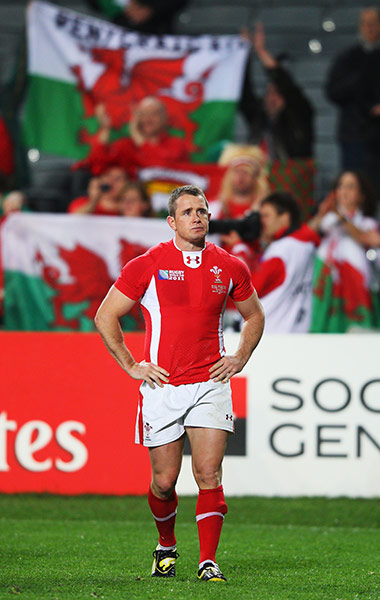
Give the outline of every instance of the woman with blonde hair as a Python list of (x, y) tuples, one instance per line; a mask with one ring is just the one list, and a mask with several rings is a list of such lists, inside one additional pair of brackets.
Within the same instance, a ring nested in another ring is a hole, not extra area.
[(244, 216), (248, 212), (258, 209), (262, 200), (269, 192), (269, 186), (267, 174), (267, 162), (266, 155), (259, 147), (251, 145), (245, 145), (229, 144), (224, 150), (220, 157), (218, 162), (220, 166), (227, 167), (227, 170), (223, 179), (219, 198), (221, 205), (220, 218), (239, 218)]

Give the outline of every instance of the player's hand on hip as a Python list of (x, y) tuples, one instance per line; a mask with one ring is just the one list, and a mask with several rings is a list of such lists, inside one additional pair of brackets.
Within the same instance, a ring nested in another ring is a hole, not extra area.
[(209, 370), (210, 374), (210, 378), (215, 382), (221, 381), (222, 383), (226, 383), (230, 380), (232, 376), (241, 371), (242, 367), (239, 360), (234, 356), (230, 356), (226, 355), (214, 364)]
[(163, 383), (168, 383), (169, 379), (168, 380), (169, 374), (166, 370), (159, 366), (145, 361), (141, 361), (140, 363), (135, 363), (131, 368), (127, 369), (127, 373), (134, 379), (146, 381), (152, 389), (155, 389), (155, 385), (156, 383), (159, 387), (163, 387)]

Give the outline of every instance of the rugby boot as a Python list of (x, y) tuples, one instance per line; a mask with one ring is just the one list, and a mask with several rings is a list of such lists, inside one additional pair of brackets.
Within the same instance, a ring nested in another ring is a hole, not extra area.
[(154, 558), (152, 568), (152, 577), (174, 577), (176, 573), (175, 564), (177, 559), (179, 555), (176, 548), (168, 550), (162, 550), (157, 547), (153, 554)]
[(227, 581), (226, 577), (222, 573), (218, 565), (211, 562), (207, 562), (198, 570), (198, 579), (205, 581), (212, 581), (223, 582)]

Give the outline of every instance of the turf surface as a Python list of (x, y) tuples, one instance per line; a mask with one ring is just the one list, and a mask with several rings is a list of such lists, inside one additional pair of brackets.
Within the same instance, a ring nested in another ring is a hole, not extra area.
[(295, 499), (228, 498), (229, 514), (225, 521), (217, 559), (228, 580), (227, 584), (196, 581), (198, 539), (194, 520), (195, 498), (181, 498), (176, 527), (180, 557), (177, 564), (177, 577), (173, 580), (153, 579), (149, 576), (156, 534), (145, 498), (85, 497), (65, 497), (29, 495), (0, 495), (0, 598), (9, 600), (16, 597), (34, 600), (78, 600), (96, 598), (114, 600), (185, 600), (192, 599), (323, 600), (380, 599), (380, 500), (368, 500), (308, 498)]

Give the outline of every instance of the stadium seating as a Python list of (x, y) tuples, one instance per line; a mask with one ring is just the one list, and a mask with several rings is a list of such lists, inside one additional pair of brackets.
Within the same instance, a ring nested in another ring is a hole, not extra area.
[(288, 3), (283, 6), (275, 6), (265, 5), (258, 9), (256, 17), (262, 22), (266, 30), (288, 32), (286, 33), (300, 32), (307, 33), (318, 32), (321, 26), (321, 8), (317, 5), (306, 5), (302, 6), (296, 5), (291, 5)]
[(252, 11), (248, 6), (234, 5), (232, 3), (228, 6), (218, 6), (216, 5), (207, 7), (195, 6), (190, 5), (188, 9), (179, 15), (176, 28), (178, 33), (192, 35), (206, 34), (211, 32), (215, 34), (236, 33), (240, 31), (242, 24), (249, 24)]

